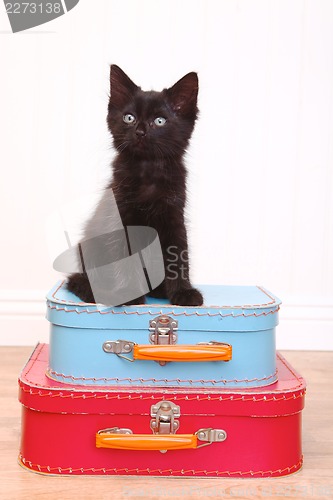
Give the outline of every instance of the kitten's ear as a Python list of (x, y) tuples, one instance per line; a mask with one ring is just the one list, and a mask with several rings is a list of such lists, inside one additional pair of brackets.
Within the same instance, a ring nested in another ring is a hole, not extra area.
[(196, 115), (197, 111), (198, 80), (196, 72), (192, 72), (186, 75), (170, 88), (166, 90), (167, 97), (170, 104), (173, 110), (177, 113), (184, 115)]
[(110, 98), (109, 105), (118, 109), (122, 109), (130, 100), (139, 87), (133, 83), (133, 81), (116, 65), (111, 65), (110, 70)]

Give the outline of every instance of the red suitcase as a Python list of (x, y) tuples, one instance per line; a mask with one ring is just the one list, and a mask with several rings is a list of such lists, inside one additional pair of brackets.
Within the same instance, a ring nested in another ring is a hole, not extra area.
[(278, 382), (270, 386), (253, 389), (224, 389), (144, 388), (122, 387), (113, 388), (72, 386), (48, 379), (45, 375), (48, 362), (48, 345), (39, 343), (19, 378), (19, 398), (22, 405), (22, 434), (19, 462), (30, 470), (42, 473), (80, 475), (116, 475), (188, 476), (223, 477), (229, 476), (250, 477), (267, 477), (287, 475), (300, 469), (302, 465), (301, 436), (301, 413), (304, 406), (305, 382), (292, 368), (281, 355), (277, 354)]

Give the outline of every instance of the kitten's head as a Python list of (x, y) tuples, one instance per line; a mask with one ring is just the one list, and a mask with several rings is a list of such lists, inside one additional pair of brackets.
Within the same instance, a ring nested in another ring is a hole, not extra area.
[(171, 87), (160, 92), (150, 91), (144, 91), (132, 82), (128, 76), (116, 65), (111, 65), (110, 79), (111, 93), (108, 109), (107, 123), (114, 140), (114, 145), (119, 152), (132, 157), (139, 157), (145, 159), (179, 158), (184, 152), (192, 133), (198, 112), (197, 105), (198, 83), (197, 74), (193, 72), (188, 74)]

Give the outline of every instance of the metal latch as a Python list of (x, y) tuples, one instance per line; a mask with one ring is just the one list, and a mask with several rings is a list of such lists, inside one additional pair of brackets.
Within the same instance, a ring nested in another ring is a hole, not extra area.
[[(176, 405), (169, 401), (162, 401), (157, 404), (151, 406), (151, 418), (150, 426), (154, 434), (175, 434), (179, 427), (179, 421), (175, 419), (180, 417), (180, 406)], [(163, 453), (167, 450), (159, 450)]]
[[(166, 345), (175, 344), (177, 340), (178, 321), (166, 315), (160, 315), (149, 322), (149, 331), (151, 332), (149, 338), (152, 344)], [(167, 363), (164, 361), (156, 361), (162, 366)]]
[(224, 430), (220, 429), (207, 428), (205, 429), (200, 429), (195, 433), (199, 441), (207, 441), (206, 443), (201, 445), (197, 446), (197, 448), (201, 448), (202, 447), (207, 446), (215, 442), (221, 442), (225, 441), (227, 437), (227, 433)]
[(135, 343), (127, 340), (117, 340), (115, 341), (108, 341), (104, 342), (102, 347), (103, 347), (104, 352), (109, 353), (113, 353), (120, 357), (129, 361), (133, 362), (134, 360), (126, 356), (123, 356), (122, 353), (128, 353), (132, 352)]
[(153, 417), (150, 423), (150, 427), (155, 434), (173, 434), (178, 430), (179, 426), (179, 421), (175, 419), (180, 417), (180, 406), (176, 405), (169, 401), (162, 401), (157, 404), (151, 406), (151, 417)]
[(150, 334), (150, 342), (154, 344), (175, 344), (177, 341), (177, 336), (176, 332), (178, 329), (178, 322), (172, 318), (166, 315), (160, 315), (154, 319), (149, 321), (149, 331), (153, 333)]
[(126, 428), (112, 427), (114, 428), (109, 428), (103, 429), (98, 431), (98, 434), (133, 434), (133, 431), (130, 429)]

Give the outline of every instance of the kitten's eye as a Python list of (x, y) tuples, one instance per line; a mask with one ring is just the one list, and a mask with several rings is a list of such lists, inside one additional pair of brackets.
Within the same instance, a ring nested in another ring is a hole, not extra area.
[(127, 124), (134, 124), (136, 121), (136, 119), (134, 115), (130, 114), (125, 114), (123, 117), (123, 121)]
[(161, 127), (165, 125), (166, 123), (166, 119), (163, 117), (157, 117), (154, 121), (155, 124), (159, 127)]

